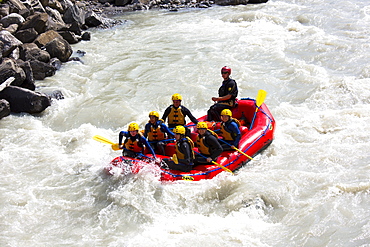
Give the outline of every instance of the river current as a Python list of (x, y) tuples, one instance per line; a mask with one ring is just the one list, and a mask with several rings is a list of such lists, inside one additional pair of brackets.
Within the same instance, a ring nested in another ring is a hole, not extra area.
[[(66, 98), (55, 102), (41, 115), (15, 114), (0, 120), (0, 163), (2, 174), (0, 181), (0, 246), (245, 246), (370, 246), (370, 105), (370, 4), (368, 0), (270, 0), (267, 4), (221, 7), (173, 12), (163, 11), (147, 11), (128, 13), (113, 18), (125, 20), (123, 24), (107, 30), (92, 29), (92, 41), (75, 44), (72, 49), (85, 51), (82, 62), (67, 62), (53, 77), (37, 82), (37, 91), (50, 92), (59, 88)], [(155, 110), (161, 114), (171, 102), (171, 95), (178, 92), (184, 97), (183, 103), (197, 117), (205, 115), (222, 81), (219, 69), (227, 64), (233, 69), (232, 76), (239, 85), (239, 97), (255, 98), (260, 88), (268, 92), (265, 102), (274, 116), (277, 124), (274, 141), (269, 148), (237, 172), (235, 176), (225, 172), (211, 180), (163, 184), (149, 171), (129, 176), (105, 176), (103, 169), (119, 152), (111, 150), (109, 146), (92, 140), (92, 136), (100, 135), (117, 142), (119, 131), (127, 129), (128, 124), (135, 121), (143, 128), (148, 119), (148, 112)]]

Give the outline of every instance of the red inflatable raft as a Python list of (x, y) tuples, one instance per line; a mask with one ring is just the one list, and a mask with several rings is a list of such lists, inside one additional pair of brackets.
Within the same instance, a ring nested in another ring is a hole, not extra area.
[[(219, 166), (215, 164), (194, 166), (193, 170), (189, 172), (183, 172), (175, 170), (168, 170), (159, 168), (162, 159), (171, 157), (175, 152), (174, 143), (167, 144), (166, 149), (166, 156), (158, 155), (156, 161), (153, 161), (152, 156), (147, 154), (140, 160), (122, 156), (116, 157), (105, 169), (110, 173), (117, 172), (117, 168), (122, 174), (137, 173), (143, 169), (151, 169), (160, 176), (160, 180), (164, 181), (187, 180), (196, 181), (204, 179), (211, 179), (221, 172), (226, 172), (227, 169), (234, 171), (251, 160), (246, 156), (254, 157), (270, 145), (274, 138), (275, 120), (267, 107), (264, 103), (257, 107), (256, 100), (247, 98), (237, 100), (237, 106), (232, 109), (233, 117), (239, 120), (242, 125), (240, 128), (242, 134), (239, 145), (239, 151), (226, 151), (222, 153), (216, 162)], [(195, 125), (190, 123), (191, 137), (195, 144), (197, 132)], [(209, 129), (218, 129), (219, 123)], [(198, 119), (203, 122), (206, 116)], [(252, 128), (249, 127), (253, 123)]]

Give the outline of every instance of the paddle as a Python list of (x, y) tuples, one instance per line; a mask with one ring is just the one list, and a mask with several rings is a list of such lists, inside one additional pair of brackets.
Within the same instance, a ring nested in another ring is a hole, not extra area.
[[(234, 173), (229, 169), (225, 167), (214, 161), (210, 162), (218, 166), (224, 170), (228, 172), (229, 172), (234, 175)], [(194, 151), (195, 152), (204, 158), (207, 159), (207, 157), (198, 152)]]
[(249, 130), (251, 130), (253, 126), (256, 115), (257, 112), (260, 106), (261, 106), (265, 99), (267, 94), (267, 92), (261, 89), (261, 90), (258, 91), (258, 94), (256, 100), (256, 109), (250, 126)]
[(118, 143), (115, 143), (104, 137), (98, 135), (94, 135), (96, 136), (93, 136), (93, 139), (102, 143), (109, 144), (110, 144), (112, 149), (116, 151), (118, 150), (122, 150), (119, 147)]
[[(248, 155), (234, 146), (233, 148), (235, 150), (247, 157), (252, 160), (254, 159)], [(234, 145), (232, 145), (221, 139), (217, 139), (225, 143), (231, 147), (232, 146)]]

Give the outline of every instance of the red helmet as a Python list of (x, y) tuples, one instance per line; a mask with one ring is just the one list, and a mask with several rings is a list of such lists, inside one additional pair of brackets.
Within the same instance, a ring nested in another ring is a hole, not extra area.
[(222, 66), (221, 73), (224, 72), (229, 72), (227, 73), (231, 74), (231, 68), (227, 66), (224, 66), (223, 68)]

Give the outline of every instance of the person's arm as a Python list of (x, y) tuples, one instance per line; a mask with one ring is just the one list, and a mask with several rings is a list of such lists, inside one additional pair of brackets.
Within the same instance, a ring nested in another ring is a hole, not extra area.
[(165, 122), (167, 117), (168, 117), (169, 114), (171, 110), (171, 106), (170, 106), (168, 107), (167, 107), (161, 119), (164, 121), (162, 122)]
[(216, 160), (218, 156), (222, 153), (223, 150), (222, 147), (217, 139), (214, 135), (210, 135), (207, 140), (207, 143), (210, 147), (211, 155), (209, 156), (213, 159), (211, 160)]
[(150, 152), (153, 156), (155, 159), (156, 157), (155, 153), (154, 151), (147, 141), (145, 137), (142, 136), (141, 139), (142, 143), (144, 144), (146, 148), (148, 148)]
[(125, 135), (129, 133), (126, 131), (121, 131), (119, 134), (119, 142), (118, 143), (120, 148), (122, 145), (122, 141), (123, 137), (127, 136)]
[(174, 136), (174, 133), (170, 130), (166, 124), (162, 123), (160, 125), (161, 131), (166, 133), (170, 136)]
[(182, 109), (185, 116), (188, 116), (191, 121), (196, 124), (198, 123), (198, 121), (192, 114), (189, 109), (183, 106), (182, 105)]
[(148, 123), (145, 125), (145, 129), (143, 135), (146, 139), (148, 136), (149, 131), (150, 133), (150, 123)]

